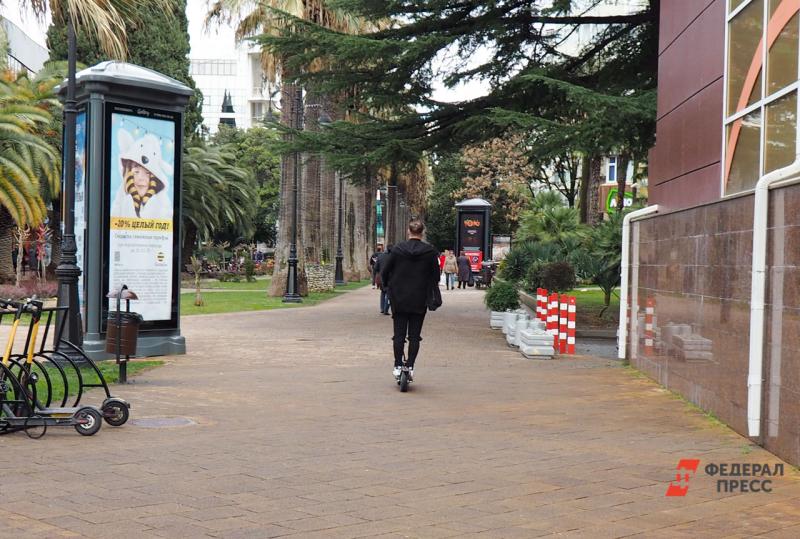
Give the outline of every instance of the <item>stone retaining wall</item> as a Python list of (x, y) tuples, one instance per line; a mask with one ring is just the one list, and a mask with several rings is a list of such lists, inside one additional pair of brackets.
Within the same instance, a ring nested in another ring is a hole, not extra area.
[(309, 292), (324, 292), (334, 290), (335, 284), (335, 270), (334, 266), (327, 264), (320, 265), (318, 264), (306, 264), (305, 268), (307, 279)]

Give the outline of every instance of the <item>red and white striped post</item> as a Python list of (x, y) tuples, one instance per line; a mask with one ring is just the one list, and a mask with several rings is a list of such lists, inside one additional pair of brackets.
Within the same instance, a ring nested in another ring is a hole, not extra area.
[(563, 294), (560, 296), (559, 313), (559, 354), (566, 354), (567, 350), (567, 334), (568, 300), (567, 295)]
[(558, 309), (558, 303), (559, 299), (557, 294), (554, 293), (549, 296), (547, 327), (548, 334), (552, 335), (554, 340), (554, 351), (559, 351), (559, 335), (558, 320), (559, 316)]
[(567, 354), (571, 355), (575, 355), (576, 333), (576, 297), (573, 296), (568, 298), (568, 311), (567, 334)]
[(536, 292), (536, 314), (535, 312), (536, 319), (540, 320), (541, 318), (542, 304), (542, 289), (543, 288), (539, 287)]
[(645, 318), (644, 345), (644, 351), (646, 356), (651, 357), (654, 351), (654, 325), (655, 303), (655, 299), (652, 297), (648, 297), (646, 301)]
[(548, 300), (547, 295), (548, 293), (546, 289), (540, 288), (539, 291), (539, 307), (537, 315), (538, 319), (543, 322), (547, 322), (548, 312), (548, 307), (547, 302)]

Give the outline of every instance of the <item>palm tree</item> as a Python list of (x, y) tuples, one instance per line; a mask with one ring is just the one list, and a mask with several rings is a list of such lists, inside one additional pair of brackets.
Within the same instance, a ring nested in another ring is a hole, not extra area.
[[(173, 0), (20, 0), (21, 7), (26, 8), (30, 7), (37, 16), (42, 17), (49, 11), (54, 22), (66, 25), (67, 21), (72, 21), (76, 31), (81, 31), (96, 36), (102, 50), (112, 58), (125, 59), (127, 52), (127, 34), (128, 22), (135, 19), (135, 7), (149, 4), (156, 11), (172, 14)], [(0, 6), (4, 1), (0, 0)]]
[(13, 232), (17, 227), (38, 226), (46, 216), (45, 204), (42, 195), (42, 178), (50, 193), (58, 194), (60, 158), (57, 148), (46, 140), (53, 118), (48, 109), (52, 103), (47, 95), (46, 84), (32, 81), (24, 74), (16, 76), (6, 71), (0, 83), (0, 277), (9, 277), (13, 274), (11, 255)]
[(213, 147), (195, 146), (187, 149), (183, 162), (183, 202), (184, 234), (182, 246), (182, 260), (189, 261), (194, 247), (198, 239), (208, 239), (215, 232), (227, 227), (231, 227), (244, 237), (250, 237), (254, 230), (254, 220), (258, 207), (258, 188), (255, 180), (247, 171), (236, 166), (234, 153), (227, 147)]
[(538, 194), (534, 200), (531, 209), (521, 214), (516, 238), (519, 243), (532, 241), (554, 243), (566, 254), (571, 246), (583, 238), (583, 230), (580, 224), (578, 210), (574, 208), (567, 207), (561, 194), (556, 191), (546, 191)]
[[(206, 19), (207, 25), (214, 19), (237, 20), (236, 38), (240, 40), (262, 34), (276, 34), (287, 29), (290, 19), (280, 16), (280, 12), (340, 31), (356, 33), (365, 27), (365, 21), (340, 10), (332, 9), (325, 0), (218, 0), (211, 5)], [(312, 262), (318, 262), (327, 254), (332, 255), (335, 224), (335, 176), (332, 171), (326, 170), (318, 156), (309, 154), (303, 157), (305, 174), (298, 178), (298, 187), (303, 208), (297, 236), (299, 286), (301, 294), (305, 293), (304, 265), (306, 257)], [(280, 225), (276, 245), (275, 266), (270, 293), (278, 297), (284, 293), (291, 228), (285, 225), (290, 222), (294, 170), (292, 156), (282, 158), (279, 219)], [(262, 49), (261, 60), (265, 76), (272, 83), (281, 79), (281, 122), (289, 128), (296, 128), (295, 97), (300, 88), (292, 83), (294, 75), (286, 69), (284, 58), (274, 55), (268, 49)], [(323, 110), (331, 117), (339, 117), (335, 110), (334, 99), (310, 92), (307, 97), (310, 121), (305, 124), (313, 130), (318, 126), (315, 120)], [(359, 212), (364, 207), (360, 203)], [(320, 66), (309, 66), (314, 69)]]

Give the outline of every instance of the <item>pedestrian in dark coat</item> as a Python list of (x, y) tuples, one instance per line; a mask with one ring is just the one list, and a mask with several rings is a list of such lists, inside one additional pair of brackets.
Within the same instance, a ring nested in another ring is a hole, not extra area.
[(424, 230), (423, 222), (415, 219), (409, 223), (408, 232), (409, 240), (395, 245), (390, 255), (381, 264), (381, 281), (388, 286), (394, 324), (393, 346), (394, 356), (394, 376), (399, 377), (404, 355), (406, 335), (409, 343), (407, 361), (413, 379), (413, 369), (420, 345), (422, 327), (427, 309), (427, 304), (431, 287), (438, 286), (440, 274), (437, 250), (421, 240)]
[(389, 311), (390, 305), (388, 293), (388, 287), (382, 282), (381, 275), (381, 270), (387, 257), (391, 251), (393, 246), (389, 244), (385, 252), (379, 252), (373, 267), (373, 273), (376, 285), (381, 290), (380, 297), (380, 313), (386, 315), (390, 315)]
[(464, 251), (461, 251), (459, 257), (457, 258), (458, 270), (458, 282), (459, 280), (458, 289), (466, 288), (471, 274), (471, 268), (469, 260), (466, 256)]

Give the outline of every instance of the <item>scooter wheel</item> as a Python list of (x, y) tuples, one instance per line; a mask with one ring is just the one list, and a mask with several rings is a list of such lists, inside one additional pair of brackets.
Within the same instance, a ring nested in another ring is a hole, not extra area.
[(105, 422), (112, 426), (117, 427), (124, 425), (129, 420), (129, 409), (124, 403), (115, 401), (105, 403), (102, 408), (103, 418)]
[(34, 439), (40, 439), (46, 434), (47, 428), (46, 422), (38, 426), (30, 426), (29, 424), (31, 420), (41, 420), (43, 416), (37, 415), (31, 415), (33, 416), (28, 416), (25, 420), (23, 429), (25, 433), (29, 438)]
[(407, 392), (409, 385), (409, 375), (407, 371), (404, 371), (401, 373), (399, 385), (400, 383), (400, 391), (403, 392)]
[(74, 418), (82, 422), (75, 425), (75, 430), (80, 434), (84, 436), (91, 436), (97, 433), (101, 428), (103, 419), (100, 413), (93, 408), (86, 407), (81, 409), (75, 413)]

